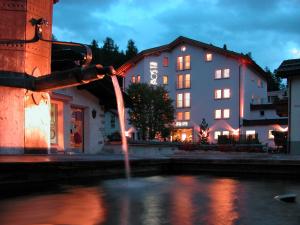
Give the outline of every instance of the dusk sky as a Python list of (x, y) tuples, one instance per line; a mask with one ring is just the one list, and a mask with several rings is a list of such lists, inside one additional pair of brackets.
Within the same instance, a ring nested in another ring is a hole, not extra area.
[(105, 37), (111, 37), (121, 49), (125, 50), (128, 39), (134, 39), (139, 51), (169, 43), (179, 36), (184, 36), (221, 47), (226, 43), (228, 49), (233, 51), (246, 53), (251, 52), (254, 60), (263, 68), (267, 66), (272, 70), (276, 69), (283, 59), (300, 58), (300, 0), (61, 0), (54, 6), (53, 33), (57, 39), (64, 41), (70, 41), (90, 44), (93, 38), (98, 41), (101, 47)]

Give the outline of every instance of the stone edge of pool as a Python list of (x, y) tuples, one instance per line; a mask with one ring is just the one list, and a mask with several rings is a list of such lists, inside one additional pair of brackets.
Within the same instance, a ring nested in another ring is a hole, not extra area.
[[(237, 159), (223, 158), (219, 159), (215, 158), (211, 159), (207, 158), (187, 157), (182, 156), (180, 157), (142, 158), (140, 159), (136, 158), (131, 160), (131, 168), (133, 176), (153, 175), (204, 174), (202, 173), (226, 175), (249, 175), (270, 177), (274, 177), (296, 178), (300, 176), (300, 160), (284, 159), (268, 159), (264, 158), (260, 159)], [(123, 159), (107, 159), (103, 160), (99, 159), (92, 160), (90, 157), (88, 160), (71, 158), (67, 160), (27, 162), (0, 162), (0, 186), (12, 186), (18, 184), (49, 182), (60, 180), (73, 180), (85, 178), (92, 178), (103, 179), (120, 177), (125, 177), (124, 164)]]

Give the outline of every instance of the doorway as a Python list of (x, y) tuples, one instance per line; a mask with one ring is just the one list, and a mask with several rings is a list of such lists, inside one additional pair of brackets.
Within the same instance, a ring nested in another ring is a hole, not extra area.
[(75, 150), (79, 150), (80, 152), (84, 152), (84, 109), (82, 108), (71, 107), (71, 118), (70, 137), (70, 144), (71, 148)]

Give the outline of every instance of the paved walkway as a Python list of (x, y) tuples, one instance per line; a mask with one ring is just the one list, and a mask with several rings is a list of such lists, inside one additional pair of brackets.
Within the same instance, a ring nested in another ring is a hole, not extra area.
[[(244, 153), (231, 152), (223, 153), (225, 152), (205, 151), (197, 151), (193, 152), (179, 151), (174, 151), (173, 154), (156, 154), (139, 155), (141, 154), (128, 156), (131, 160), (146, 159), (159, 159), (176, 158), (189, 159), (228, 160), (247, 160), (251, 161), (260, 160), (281, 161), (285, 160), (290, 161), (300, 161), (300, 155), (295, 156), (295, 155), (276, 154), (262, 153)], [(123, 160), (125, 157), (121, 154), (100, 154), (96, 155), (76, 154), (71, 155), (0, 155), (0, 163), (29, 163), (52, 162), (75, 161), (96, 161), (119, 160)]]

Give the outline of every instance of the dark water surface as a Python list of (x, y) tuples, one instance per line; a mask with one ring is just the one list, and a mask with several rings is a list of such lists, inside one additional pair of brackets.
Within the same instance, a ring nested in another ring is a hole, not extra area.
[(300, 183), (293, 181), (227, 178), (203, 176), (156, 176), (143, 178), (132, 178), (130, 184), (124, 179), (106, 180), (93, 185), (85, 186), (64, 186), (59, 190), (23, 195), (16, 197), (4, 198), (0, 199), (0, 225), (58, 224), (87, 225), (99, 224), (108, 225), (159, 225), (163, 224), (182, 225), (230, 225), (234, 224), (247, 225), (300, 225), (300, 203), (285, 203), (273, 199), (275, 195), (287, 193), (296, 193), (300, 199)]

